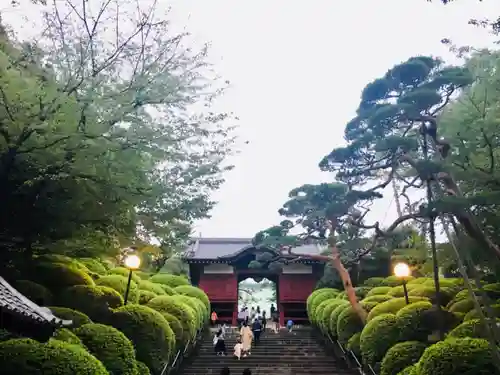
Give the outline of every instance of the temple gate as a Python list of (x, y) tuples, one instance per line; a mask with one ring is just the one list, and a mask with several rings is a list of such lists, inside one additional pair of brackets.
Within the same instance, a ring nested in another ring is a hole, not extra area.
[[(268, 252), (277, 256), (274, 250), (265, 248), (255, 248), (251, 243), (251, 239), (245, 238), (199, 238), (194, 240), (192, 244), (185, 252), (183, 258), (189, 265), (192, 284), (203, 289), (211, 301), (212, 309), (216, 311), (220, 320), (236, 325), (238, 309), (238, 286), (239, 282), (248, 278), (252, 278), (257, 281), (266, 278), (276, 283), (277, 293), (277, 308), (280, 313), (280, 324), (290, 319), (299, 324), (307, 324), (306, 301), (323, 272), (323, 263), (305, 258), (290, 264), (285, 264), (279, 272), (262, 269), (249, 268), (248, 264), (261, 252)], [(304, 254), (319, 254), (321, 250), (318, 246), (310, 244), (299, 247), (294, 251)]]

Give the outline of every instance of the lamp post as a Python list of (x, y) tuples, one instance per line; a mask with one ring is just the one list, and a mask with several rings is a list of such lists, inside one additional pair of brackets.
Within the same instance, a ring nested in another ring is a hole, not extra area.
[(140, 266), (141, 260), (139, 256), (132, 254), (131, 255), (127, 255), (124, 262), (126, 267), (129, 269), (129, 273), (127, 285), (124, 298), (124, 305), (126, 305), (127, 304), (130, 287), (132, 278), (132, 274), (134, 270), (137, 270)]
[(407, 287), (407, 283), (406, 279), (411, 275), (411, 271), (407, 263), (397, 263), (394, 267), (394, 272), (395, 276), (402, 279), (405, 298), (406, 303), (408, 306), (409, 302), (409, 299)]

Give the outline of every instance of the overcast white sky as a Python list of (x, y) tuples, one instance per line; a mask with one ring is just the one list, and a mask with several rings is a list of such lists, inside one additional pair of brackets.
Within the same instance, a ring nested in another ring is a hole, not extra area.
[[(214, 197), (219, 203), (213, 211), (211, 219), (198, 223), (195, 230), (204, 237), (251, 237), (258, 231), (280, 221), (277, 211), (285, 201), (290, 190), (302, 184), (333, 180), (332, 176), (319, 171), (317, 164), (323, 156), (342, 143), (344, 126), (353, 116), (358, 105), (361, 91), (367, 83), (384, 73), (395, 64), (415, 55), (423, 54), (450, 57), (440, 40), (446, 36), (461, 44), (484, 46), (490, 42), (486, 32), (467, 25), (469, 18), (491, 17), (500, 14), (500, 0), (463, 0), (444, 6), (437, 0), (431, 5), (425, 0), (332, 0), (286, 1), (174, 0), (161, 4), (173, 6), (172, 17), (176, 24), (185, 25), (197, 40), (212, 42), (211, 58), (219, 74), (231, 81), (232, 87), (217, 104), (218, 109), (235, 112), (240, 118), (239, 135), (249, 142), (238, 157), (234, 157), (235, 170), (227, 175), (227, 182)], [(370, 218), (388, 223), (396, 217), (395, 208), (389, 195), (374, 207)]]

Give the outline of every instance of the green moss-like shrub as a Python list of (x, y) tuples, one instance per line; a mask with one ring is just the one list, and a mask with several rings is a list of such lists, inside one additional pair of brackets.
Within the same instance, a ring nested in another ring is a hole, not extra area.
[(45, 287), (37, 283), (27, 280), (17, 280), (13, 286), (21, 293), (35, 303), (41, 306), (47, 306), (51, 304), (53, 299), (52, 293)]
[(178, 294), (193, 297), (199, 300), (205, 305), (207, 313), (208, 312), (210, 312), (210, 303), (209, 299), (207, 295), (202, 289), (189, 285), (183, 285), (181, 286), (175, 287), (174, 289)]
[(83, 345), (80, 339), (73, 332), (66, 328), (60, 328), (56, 330), (52, 339), (58, 340), (64, 342), (75, 345), (79, 345), (83, 347)]
[(181, 321), (176, 317), (174, 315), (164, 312), (162, 314), (169, 324), (169, 325), (174, 333), (176, 341), (176, 346), (179, 347), (182, 345), (184, 338), (184, 332)]
[(397, 317), (392, 314), (384, 314), (376, 317), (367, 323), (361, 334), (360, 341), (360, 345), (363, 361), (365, 365), (374, 365), (382, 360), (388, 350), (399, 341), (400, 334)]
[(449, 333), (449, 337), (460, 338), (480, 338), (487, 339), (488, 337), (487, 332), (488, 328), (484, 326), (480, 319), (473, 319), (464, 322), (457, 326)]
[(81, 258), (77, 260), (83, 264), (86, 268), (92, 272), (96, 273), (100, 275), (106, 275), (107, 273), (107, 269), (99, 259), (89, 258)]
[(195, 298), (183, 295), (177, 295), (173, 296), (168, 296), (168, 298), (172, 298), (180, 303), (184, 303), (192, 309), (194, 313), (195, 319), (194, 323), (196, 328), (201, 328), (206, 320), (205, 317), (209, 318), (208, 317), (208, 313), (205, 312), (205, 307), (203, 303)]
[(182, 325), (184, 334), (184, 342), (186, 342), (194, 337), (196, 332), (196, 312), (186, 304), (179, 301), (173, 296), (168, 296), (158, 296), (148, 302), (147, 306), (161, 313), (169, 313), (179, 319)]
[(336, 298), (341, 299), (347, 300), (348, 298), (346, 291), (341, 291), (337, 296)]
[(111, 374), (132, 375), (136, 375), (137, 371), (134, 347), (129, 339), (120, 331), (113, 327), (101, 324), (86, 324), (75, 330), (75, 333), (87, 348), (90, 353), (100, 360)]
[(362, 287), (358, 287), (354, 288), (356, 297), (360, 300), (366, 297), (366, 296), (372, 288), (370, 287), (360, 286)]
[[(463, 320), (466, 321), (474, 319), (478, 319), (481, 317), (480, 316), (479, 312), (475, 309), (474, 309), (470, 311), (465, 315)], [(493, 313), (494, 317), (500, 317), (500, 304), (495, 304), (491, 306), (491, 310)], [(483, 307), (482, 309), (485, 314), (487, 314), (486, 309)]]
[[(394, 298), (385, 302), (380, 303), (371, 310), (367, 317), (367, 321), (371, 320), (377, 316), (384, 314), (390, 313), (391, 314), (395, 314), (401, 309), (407, 305), (404, 297), (402, 298)], [(421, 297), (409, 297), (410, 303), (418, 302), (423, 300), (425, 301), (428, 299)]]
[(164, 273), (159, 273), (150, 277), (150, 281), (155, 283), (162, 284), (166, 285), (172, 288), (174, 288), (183, 285), (189, 285), (189, 283), (188, 279), (182, 276), (173, 275)]
[(378, 286), (380, 287), (375, 287), (370, 290), (367, 294), (366, 297), (369, 297), (377, 295), (387, 295), (392, 289), (392, 287), (384, 286)]
[(339, 299), (329, 299), (331, 300), (327, 300), (326, 306), (323, 308), (321, 316), (316, 318), (316, 323), (320, 328), (323, 332), (329, 332), (330, 328), (330, 317), (333, 311), (340, 305), (344, 305), (349, 302)]
[(432, 329), (426, 326), (423, 316), (424, 313), (431, 311), (433, 305), (429, 302), (421, 301), (405, 306), (396, 313), (401, 331), (401, 339), (409, 341), (416, 340), (425, 340), (428, 335), (432, 333)]
[(365, 298), (361, 301), (368, 303), (369, 302), (375, 302), (379, 303), (387, 301), (393, 299), (394, 297), (387, 295), (372, 295), (370, 296)]
[[(462, 300), (469, 299), (470, 299), (468, 288), (463, 290), (459, 291), (454, 297), (452, 301), (454, 303)], [(473, 291), (474, 295), (479, 296), (480, 296), (480, 294), (479, 290), (475, 289), (473, 289)], [(452, 304), (451, 301), (450, 304)]]
[[(436, 292), (434, 286), (428, 286), (424, 284), (416, 287), (409, 291), (409, 296), (424, 297), (428, 298), (433, 301), (436, 301)], [(452, 289), (443, 286), (440, 290), (440, 304), (444, 306), (448, 304), (451, 301), (455, 294)]]
[(462, 338), (464, 339), (448, 339), (437, 343), (427, 348), (418, 363), (418, 375), (484, 375), (498, 375), (499, 373), (494, 364), (491, 351), (487, 341), (482, 339)]
[[(404, 297), (405, 293), (404, 292), (404, 287), (403, 285), (399, 285), (399, 286), (392, 287), (390, 291), (386, 294), (395, 297)], [(416, 284), (407, 284), (406, 287), (408, 291), (408, 294), (410, 294), (410, 290), (411, 291), (420, 287), (422, 287), (420, 285)]]
[(319, 304), (320, 305), (315, 308), (315, 318), (314, 322), (321, 328), (323, 328), (321, 322), (322, 324), (321, 320), (318, 320), (323, 316), (323, 312), (327, 306), (331, 299), (327, 300), (326, 300)]
[(404, 369), (400, 372), (399, 371), (398, 375), (418, 375), (418, 369), (416, 365), (416, 364), (409, 366)]
[(475, 304), (473, 300), (471, 299), (464, 299), (456, 302), (451, 305), (449, 309), (450, 312), (466, 314), (475, 308)]
[(137, 374), (140, 375), (151, 375), (151, 373), (147, 365), (142, 362), (138, 361), (136, 361), (137, 370), (138, 370)]
[[(97, 285), (110, 287), (115, 290), (124, 298), (126, 293), (128, 280), (125, 276), (123, 276), (116, 274), (112, 274), (101, 277), (96, 283)], [(137, 284), (132, 280), (130, 284), (129, 292), (128, 297), (128, 303), (137, 303), (139, 300), (139, 290)]]
[(146, 280), (141, 280), (138, 284), (138, 286), (139, 290), (143, 290), (147, 291), (152, 292), (158, 295), (162, 295), (167, 294), (161, 284), (154, 283), (150, 281)]
[[(393, 287), (397, 286), (402, 285), (403, 281), (402, 279), (393, 275), (391, 276), (389, 276), (384, 279), (383, 285)], [(408, 283), (414, 279), (412, 276), (410, 276), (406, 278), (406, 280)]]
[(419, 278), (415, 278), (411, 280), (408, 281), (408, 284), (423, 284), (428, 281), (433, 279), (429, 278), (421, 277)]
[(355, 334), (362, 331), (363, 327), (363, 323), (358, 315), (351, 306), (343, 310), (339, 315), (337, 321), (337, 336), (339, 341), (343, 344), (347, 343), (350, 338)]
[(160, 373), (164, 364), (174, 355), (175, 345), (175, 337), (173, 332), (163, 315), (156, 311), (146, 306), (130, 304), (119, 308), (114, 311), (110, 324), (125, 334), (132, 342), (136, 350), (136, 356), (137, 360), (144, 362), (153, 373)]
[(109, 314), (110, 309), (119, 307), (123, 305), (123, 300), (117, 291), (111, 288), (100, 286), (74, 286), (63, 290), (59, 299), (59, 304), (72, 309), (83, 312), (94, 321), (98, 322), (102, 322), (106, 320)]
[(409, 341), (396, 344), (389, 349), (382, 360), (380, 375), (397, 375), (406, 368), (418, 362), (426, 348), (426, 345), (417, 341)]
[(65, 288), (77, 285), (86, 285), (90, 286), (94, 285), (94, 281), (87, 273), (82, 270), (67, 264), (57, 263), (41, 263), (36, 266), (35, 274), (34, 276), (37, 282), (46, 287), (53, 292), (57, 293)]
[(152, 275), (151, 273), (139, 270), (134, 271), (137, 276), (138, 276), (143, 280), (149, 280), (149, 279)]
[(15, 339), (0, 343), (0, 355), (1, 371), (2, 375), (38, 375), (42, 374), (73, 375), (110, 375), (101, 362), (89, 353), (81, 346), (70, 344), (56, 340), (50, 340), (46, 345), (30, 339)]
[(339, 291), (335, 289), (329, 288), (323, 288), (315, 291), (311, 294), (307, 301), (307, 307), (308, 315), (314, 319), (318, 317), (316, 316), (315, 310), (323, 301), (338, 297)]
[(361, 307), (367, 312), (369, 313), (372, 309), (380, 303), (381, 302), (370, 301), (366, 301), (364, 300), (360, 302)]
[(494, 299), (499, 299), (500, 297), (500, 283), (496, 283), (492, 284), (487, 284), (483, 286), (483, 289), (486, 293), (489, 298)]
[(171, 287), (167, 285), (162, 284), (158, 284), (164, 291), (166, 295), (171, 295), (169, 296), (177, 295), (177, 292), (175, 292), (174, 288)]
[(363, 282), (364, 287), (365, 286), (372, 287), (378, 287), (383, 285), (384, 283), (384, 278), (382, 277), (371, 277)]
[(82, 262), (74, 258), (69, 257), (64, 255), (54, 254), (45, 254), (37, 257), (35, 262), (39, 264), (48, 263), (56, 263), (68, 265), (71, 267), (78, 269), (86, 273), (90, 271)]
[[(130, 270), (124, 267), (114, 267), (116, 268), (112, 268), (108, 271), (108, 275), (119, 275), (124, 277), (128, 279), (130, 272)], [(133, 280), (136, 284), (140, 283), (142, 279), (134, 272), (132, 272), (132, 282)]]
[(358, 360), (361, 360), (361, 353), (360, 342), (361, 332), (358, 332), (352, 336), (348, 341), (346, 348), (354, 353)]
[(139, 300), (139, 304), (144, 305), (148, 303), (149, 301), (157, 296), (157, 294), (153, 292), (144, 290), (140, 290), (139, 293), (140, 293)]
[(347, 301), (344, 302), (346, 303), (338, 305), (332, 312), (330, 316), (329, 327), (329, 331), (332, 336), (333, 337), (337, 337), (337, 329), (338, 319), (341, 313), (345, 310), (351, 307), (350, 303)]
[[(447, 288), (445, 287), (451, 288), (455, 288), (462, 287), (464, 284), (463, 279), (457, 278), (440, 278), (439, 280), (439, 284), (441, 288)], [(427, 280), (422, 283), (427, 286), (431, 286), (434, 287), (435, 283), (433, 278), (431, 278)]]
[(77, 328), (85, 324), (92, 323), (91, 319), (83, 313), (79, 311), (64, 307), (48, 307), (55, 316), (61, 319), (66, 320), (70, 320), (73, 322), (70, 328)]

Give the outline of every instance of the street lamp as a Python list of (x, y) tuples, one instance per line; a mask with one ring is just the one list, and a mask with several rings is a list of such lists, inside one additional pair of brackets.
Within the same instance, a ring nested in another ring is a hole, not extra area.
[(394, 272), (395, 276), (402, 279), (405, 298), (406, 304), (408, 305), (409, 303), (408, 290), (407, 291), (406, 279), (411, 275), (411, 271), (409, 267), (406, 263), (397, 263), (394, 267)]
[(127, 255), (124, 262), (126, 267), (129, 269), (129, 273), (127, 285), (124, 298), (124, 305), (126, 305), (127, 304), (130, 287), (132, 278), (132, 274), (134, 270), (137, 270), (140, 266), (141, 260), (139, 256), (132, 254), (131, 255)]

